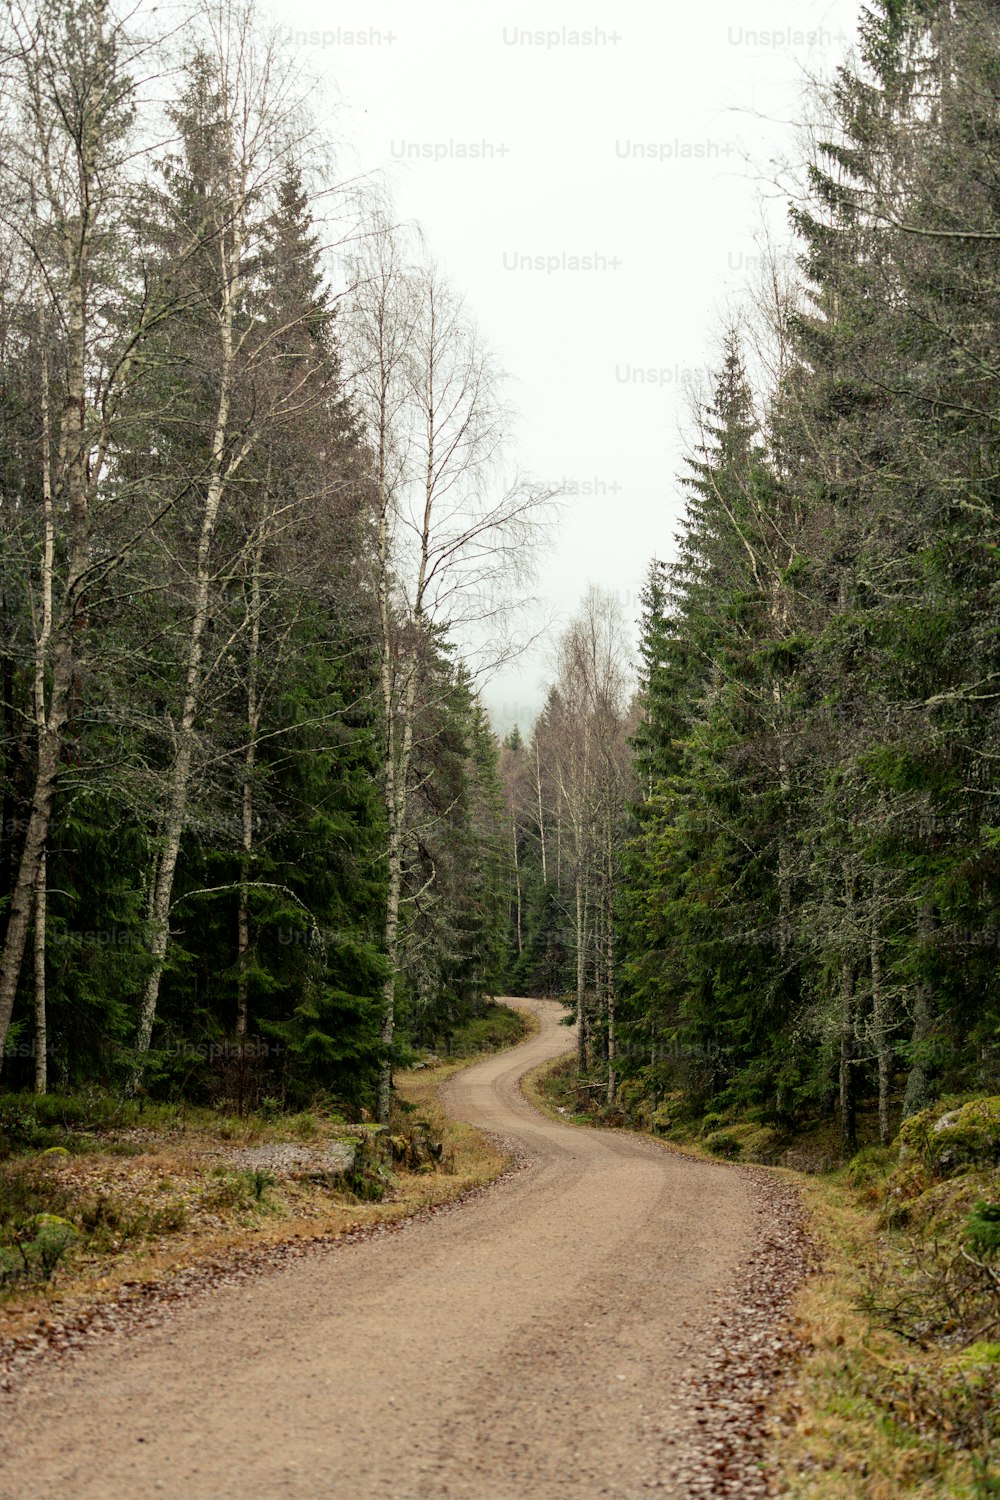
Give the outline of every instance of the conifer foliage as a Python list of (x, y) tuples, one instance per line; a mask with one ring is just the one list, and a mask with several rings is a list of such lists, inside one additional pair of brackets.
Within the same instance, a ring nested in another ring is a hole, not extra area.
[[(437, 606), (406, 595), (411, 559), (402, 492), (388, 493), (378, 457), (414, 446), (422, 360), (447, 392), (464, 380), (490, 418), (474, 456), (466, 428), (447, 455), (448, 517), (475, 550), (478, 590), (500, 599), (507, 519), (526, 543), (534, 501), (490, 508), (505, 413), (487, 350), (440, 338), (435, 313), (461, 304), (426, 264), (407, 267), (408, 285), (434, 288), (395, 328), (399, 402), (380, 424), (365, 394), (379, 351), (324, 243), (330, 197), (355, 216), (354, 244), (393, 254), (385, 224), (376, 237), (364, 206), (334, 191), (325, 144), (308, 124), (294, 73), (264, 21), (237, 1), (207, 8), (184, 31), (184, 58), (102, 0), (23, 1), (0, 20), (0, 83), (5, 101), (0, 176), (0, 1054), (5, 1088), (99, 1085), (253, 1104), (265, 1096), (298, 1104), (321, 1095), (353, 1108), (381, 1106), (394, 1065), (416, 1043), (437, 1044), (481, 1009), (502, 967), (506, 873), (497, 746), (454, 638), (462, 601), (436, 551), (425, 560)], [(462, 536), (448, 541), (448, 559), (464, 557)], [(386, 743), (408, 745), (387, 770)], [(425, 466), (437, 484), (440, 447)], [(394, 941), (385, 941), (391, 888)], [(387, 993), (398, 1024), (386, 1028)]]
[[(703, 408), (680, 487), (686, 506), (669, 560), (651, 562), (643, 596), (636, 703), (608, 718), (596, 712), (591, 680), (570, 648), (530, 740), (509, 739), (502, 761), (515, 866), (511, 906), (512, 987), (563, 993), (581, 1021), (580, 1088), (652, 1111), (664, 1097), (695, 1115), (746, 1112), (780, 1126), (835, 1120), (846, 1154), (865, 1136), (888, 1143), (902, 1119), (944, 1094), (1000, 1087), (997, 878), (1000, 639), (997, 247), (1000, 243), (1000, 12), (986, 0), (881, 0), (865, 9), (857, 57), (811, 105), (828, 123), (791, 211), (799, 267), (789, 288), (776, 267), (768, 297), (723, 337), (713, 392)], [(628, 724), (632, 761), (608, 782), (612, 858), (595, 866), (604, 811), (598, 766)]]
[(654, 1097), (675, 1089), (704, 1109), (753, 1108), (782, 1120), (834, 1113), (847, 1151), (855, 1147), (863, 1104), (887, 1141), (901, 1118), (950, 1090), (996, 1090), (1000, 1074), (996, 883), (998, 457), (996, 352), (997, 132), (998, 15), (991, 4), (883, 0), (865, 12), (858, 65), (843, 69), (829, 99), (829, 137), (809, 167), (810, 202), (795, 204), (801, 284), (774, 316), (777, 378), (755, 389), (737, 333), (730, 334), (685, 483), (690, 502), (674, 563), (651, 567), (642, 622), (640, 720), (635, 739), (636, 798), (620, 916), (624, 944), (621, 1007), (635, 1081)]

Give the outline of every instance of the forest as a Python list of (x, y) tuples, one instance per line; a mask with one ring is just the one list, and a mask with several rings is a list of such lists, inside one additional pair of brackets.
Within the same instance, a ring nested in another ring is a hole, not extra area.
[(500, 987), (506, 917), (502, 800), (495, 741), (458, 633), (502, 641), (506, 603), (523, 581), (546, 496), (512, 471), (503, 380), (468, 308), (377, 186), (339, 183), (329, 142), (310, 116), (308, 89), (259, 16), (236, 5), (205, 9), (180, 38), (141, 30), (158, 17), (117, 19), (102, 0), (63, 0), (5, 11), (0, 48), (4, 109), (0, 155), (0, 920), (0, 1049), (6, 1090), (96, 1088), (252, 1109), (264, 1099), (293, 1108), (318, 1097), (388, 1117), (392, 1071), (415, 1047), (440, 1045)]
[(795, 255), (772, 254), (756, 293), (722, 334), (715, 382), (695, 408), (680, 535), (652, 538), (635, 672), (630, 625), (614, 596), (593, 587), (555, 645), (553, 680), (538, 720), (498, 741), (482, 703), (473, 636), (503, 656), (552, 496), (516, 472), (504, 379), (464, 300), (382, 193), (341, 185), (291, 69), (257, 17), (233, 7), (205, 11), (185, 45), (115, 18), (99, 0), (62, 0), (5, 17), (0, 254), (0, 795), (0, 1040), (6, 1089), (83, 1088), (298, 1105), (320, 1095), (388, 1117), (393, 1067), (446, 1039), (498, 992), (566, 996), (578, 1025), (578, 1069), (610, 1109), (750, 1110), (781, 1122), (834, 1118), (848, 1155), (869, 1115), (882, 1142), (935, 1098), (997, 1087), (998, 596), (995, 251), (1000, 239), (999, 57), (990, 5), (884, 1), (865, 13), (857, 60), (814, 96), (808, 167), (790, 207)]
[[(841, 1500), (996, 1496), (1000, 1311), (1000, 6), (993, 0), (870, 0), (848, 60), (802, 93), (795, 163), (778, 176), (787, 233), (763, 233), (754, 284), (704, 335), (715, 373), (691, 390), (686, 463), (656, 476), (664, 523), (642, 536), (643, 598), (581, 580), (576, 613), (543, 627), (542, 563), (589, 488), (526, 478), (510, 379), (460, 289), (377, 175), (350, 176), (314, 85), (254, 0), (194, 0), (184, 19), (98, 0), (10, 0), (0, 11), (0, 1407), (0, 1456), (24, 1494), (148, 1492), (315, 1495), (342, 1481), (351, 1493), (608, 1494), (647, 1489)], [(531, 723), (490, 718), (489, 684), (522, 667)], [(173, 1302), (203, 1311), (149, 1341), (142, 1320)], [(60, 1385), (23, 1381), (30, 1364), (56, 1350)], [(675, 224), (656, 249), (668, 280)], [(564, 347), (542, 377), (563, 380)]]
[(865, 11), (855, 60), (804, 102), (803, 119), (812, 118), (806, 174), (788, 206), (796, 242), (791, 260), (771, 252), (756, 294), (722, 332), (714, 386), (696, 406), (679, 536), (659, 539), (643, 595), (636, 691), (630, 674), (627, 623), (613, 595), (593, 591), (564, 635), (547, 704), (528, 738), (509, 737), (502, 762), (516, 871), (511, 921), (511, 987), (517, 993), (573, 993), (579, 1022), (579, 1068), (596, 1097), (634, 1119), (741, 1115), (789, 1130), (820, 1118), (834, 1123), (846, 1156), (864, 1140), (888, 1145), (904, 1120), (942, 1097), (997, 1093), (1000, 1079), (998, 762), (1000, 758), (1000, 439), (996, 259), (1000, 236), (1000, 53), (995, 6), (884, 0)]

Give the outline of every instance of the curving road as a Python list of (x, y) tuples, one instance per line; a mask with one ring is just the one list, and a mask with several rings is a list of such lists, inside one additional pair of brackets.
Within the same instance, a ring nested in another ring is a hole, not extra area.
[(527, 1168), (468, 1204), (393, 1235), (346, 1244), (192, 1299), (160, 1325), (101, 1340), (93, 1351), (34, 1375), (20, 1392), (0, 1401), (0, 1500), (121, 1500), (160, 1495), (179, 1500), (438, 1500), (586, 1500), (686, 1493), (676, 1476), (696, 1444), (697, 1428), (681, 1378), (712, 1357), (709, 1296), (726, 1287), (750, 1241), (752, 1212), (743, 1175), (673, 1155), (637, 1136), (568, 1127), (540, 1116), (521, 1096), (517, 1082), (526, 1071), (574, 1044), (554, 1002), (515, 1001), (537, 1013), (542, 1028), (530, 1041), (455, 1076), (445, 1097), (453, 1115), (517, 1141), (531, 1160)]

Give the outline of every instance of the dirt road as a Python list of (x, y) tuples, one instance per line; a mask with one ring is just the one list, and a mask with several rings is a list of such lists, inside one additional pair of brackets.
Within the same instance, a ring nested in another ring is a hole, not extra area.
[(332, 1500), (405, 1500), (444, 1496), (475, 1500), (564, 1500), (692, 1493), (678, 1476), (702, 1439), (681, 1377), (714, 1356), (708, 1295), (728, 1283), (749, 1243), (753, 1215), (744, 1175), (673, 1155), (640, 1138), (562, 1126), (533, 1112), (517, 1090), (520, 1075), (573, 1043), (554, 1003), (526, 1001), (539, 1015), (542, 1030), (527, 1043), (458, 1075), (449, 1086), (447, 1103), (454, 1115), (518, 1141), (531, 1164), (491, 1191), (454, 1211), (391, 1236), (327, 1249), (242, 1284), (197, 1296), (158, 1326), (110, 1337), (64, 1366), (41, 1370), (0, 1403), (0, 1497), (4, 1500), (121, 1500), (160, 1495), (182, 1500)]

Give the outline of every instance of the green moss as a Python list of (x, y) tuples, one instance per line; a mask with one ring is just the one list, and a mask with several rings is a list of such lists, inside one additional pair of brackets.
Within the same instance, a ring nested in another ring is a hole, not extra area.
[(945, 1101), (905, 1121), (899, 1134), (900, 1161), (917, 1159), (935, 1176), (950, 1176), (969, 1167), (987, 1167), (1000, 1164), (1000, 1097), (994, 1096), (956, 1104)]
[(879, 1146), (869, 1146), (863, 1148), (853, 1157), (844, 1170), (844, 1175), (848, 1184), (870, 1204), (876, 1203), (885, 1191), (897, 1159), (896, 1154), (893, 1150)]
[(709, 1134), (704, 1141), (705, 1148), (713, 1154), (730, 1159), (740, 1159), (756, 1163), (769, 1164), (775, 1162), (781, 1154), (783, 1139), (780, 1132), (771, 1127), (750, 1123), (728, 1125)]
[(743, 1148), (742, 1143), (733, 1130), (721, 1130), (713, 1133), (705, 1139), (705, 1147), (711, 1153), (726, 1159), (735, 1159), (741, 1156)]

